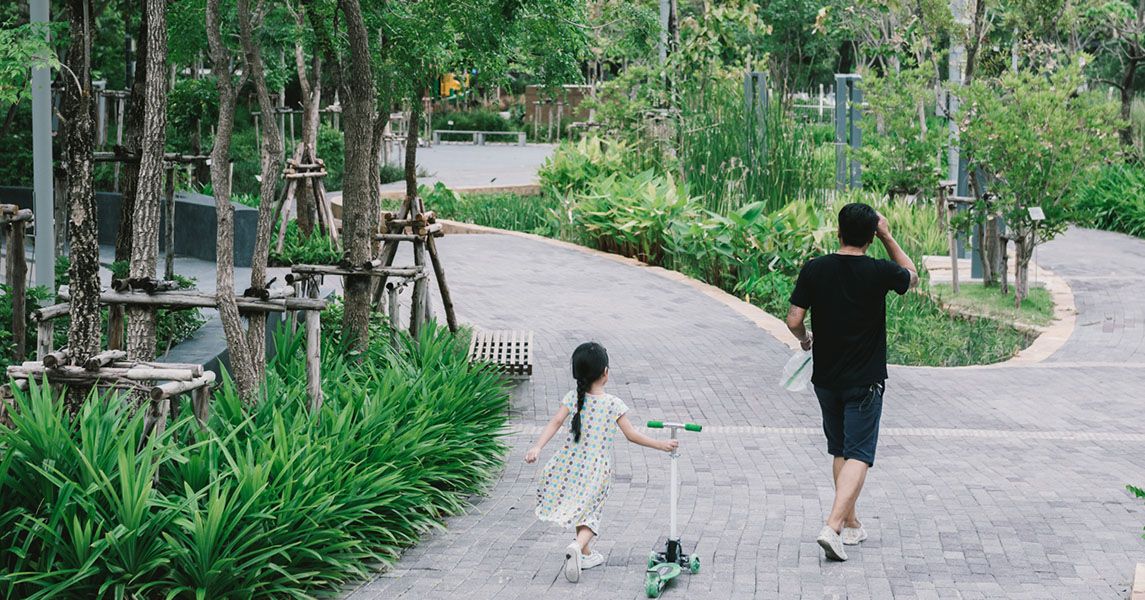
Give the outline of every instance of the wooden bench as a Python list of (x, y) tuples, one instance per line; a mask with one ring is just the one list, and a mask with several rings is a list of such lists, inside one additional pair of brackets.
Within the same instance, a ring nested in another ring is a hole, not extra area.
[(526, 146), (526, 133), (515, 131), (482, 131), (460, 130), (438, 130), (434, 129), (432, 135), (434, 144), (437, 145), (441, 143), (443, 134), (451, 135), (455, 134), (469, 136), (473, 141), (473, 145), (485, 145), (486, 137), (493, 136), (515, 136), (517, 139), (517, 146)]
[(486, 363), (492, 365), (510, 379), (524, 379), (532, 376), (533, 366), (533, 331), (515, 331), (500, 330), (496, 331), (474, 331), (468, 355), (471, 363)]

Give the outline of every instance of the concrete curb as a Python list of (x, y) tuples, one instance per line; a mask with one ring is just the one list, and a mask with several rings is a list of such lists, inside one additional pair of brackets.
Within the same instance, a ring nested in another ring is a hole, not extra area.
[[(691, 278), (681, 273), (650, 265), (634, 259), (578, 245), (533, 234), (440, 219), (445, 234), (496, 234), (517, 237), (556, 246), (647, 270), (660, 277), (686, 285), (715, 300), (749, 320), (781, 343), (793, 350), (799, 350), (798, 342), (791, 335), (783, 321), (761, 309), (719, 288)], [(894, 366), (898, 368), (917, 369), (973, 369), (1018, 367), (1036, 365), (1057, 351), (1068, 339), (1075, 326), (1077, 312), (1071, 288), (1065, 281), (1044, 268), (1040, 268), (1040, 273), (1045, 275), (1046, 286), (1055, 302), (1055, 322), (1046, 328), (1031, 345), (1007, 361), (986, 365), (955, 367)]]

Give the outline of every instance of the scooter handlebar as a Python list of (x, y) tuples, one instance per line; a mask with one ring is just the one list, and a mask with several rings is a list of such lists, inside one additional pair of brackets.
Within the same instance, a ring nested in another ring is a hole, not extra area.
[(702, 425), (691, 423), (681, 423), (657, 421), (653, 420), (654, 421), (648, 421), (647, 427), (657, 429), (667, 428), (674, 429), (684, 429), (688, 431), (699, 432), (702, 430)]

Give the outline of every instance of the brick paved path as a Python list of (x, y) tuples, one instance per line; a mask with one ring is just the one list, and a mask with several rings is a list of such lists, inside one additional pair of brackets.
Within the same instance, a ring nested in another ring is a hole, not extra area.
[(535, 329), (537, 370), (514, 394), (508, 465), (498, 482), (467, 514), (448, 521), (448, 530), (422, 542), (389, 571), (347, 593), (352, 600), (408, 598), (639, 598), (648, 550), (662, 544), (667, 527), (666, 455), (619, 441), (616, 458), (617, 475), (596, 546), (608, 559), (573, 586), (560, 575), (562, 552), (571, 535), (533, 518), (536, 465), (524, 465), (522, 456), (571, 383), (567, 360), (577, 342), (594, 338), (608, 347), (613, 363), (610, 391), (625, 399), (637, 424), (650, 418), (685, 419), (705, 424), (705, 432), (686, 436), (682, 446), (681, 530), (685, 544), (703, 556), (703, 572), (678, 578), (666, 598), (1124, 598), (1135, 562), (1145, 559), (1145, 506), (1127, 496), (1124, 483), (1145, 483), (1145, 330), (1140, 299), (1145, 289), (1145, 242), (1105, 233), (1073, 231), (1041, 251), (1042, 262), (1073, 283), (1080, 311), (1077, 333), (1050, 363), (1019, 368), (891, 368), (879, 454), (859, 508), (871, 537), (844, 563), (826, 563), (814, 540), (833, 496), (814, 396), (780, 391), (774, 382), (789, 350), (721, 303), (645, 269), (526, 239), (504, 236), (450, 236), (440, 244), (462, 318), (484, 328)]

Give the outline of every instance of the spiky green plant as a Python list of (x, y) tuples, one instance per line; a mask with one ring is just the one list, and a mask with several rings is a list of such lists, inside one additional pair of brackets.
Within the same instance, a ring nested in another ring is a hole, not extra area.
[(441, 527), (442, 518), (462, 510), (470, 496), (481, 491), (501, 467), (507, 393), (497, 374), (468, 364), (464, 348), (450, 333), (428, 326), (416, 343), (406, 338), (396, 352), (381, 337), (362, 354), (350, 357), (337, 343), (338, 331), (330, 331), (322, 355), (324, 407), (312, 415), (306, 407), (305, 366), (297, 337), (282, 328), (275, 337), (278, 354), (268, 367), (266, 401), (254, 407), (242, 404), (227, 377), (215, 395), (210, 421), (200, 430), (185, 405), (165, 432), (136, 451), (142, 431), (141, 416), (118, 398), (91, 396), (72, 420), (46, 390), (34, 385), (28, 393), (17, 392), (11, 427), (0, 427), (0, 597), (61, 598), (306, 598), (337, 589), (343, 581), (365, 574), (367, 561), (391, 561), (426, 532)]

